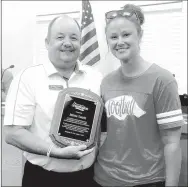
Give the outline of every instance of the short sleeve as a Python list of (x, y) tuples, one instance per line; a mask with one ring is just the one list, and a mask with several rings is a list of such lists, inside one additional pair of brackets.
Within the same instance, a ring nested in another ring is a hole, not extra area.
[(160, 129), (166, 129), (181, 126), (184, 124), (183, 119), (181, 107), (177, 86), (177, 82), (175, 80), (173, 81), (172, 81), (165, 86), (161, 86), (163, 87), (156, 92), (158, 92), (156, 95), (154, 103), (155, 103), (156, 116), (157, 122), (159, 126)]
[(34, 114), (35, 106), (35, 100), (33, 88), (31, 81), (33, 79), (30, 77), (28, 77), (26, 73), (22, 73), (18, 75), (13, 80), (9, 90), (8, 93), (6, 101), (5, 110), (4, 125), (13, 125), (28, 126), (32, 124)]

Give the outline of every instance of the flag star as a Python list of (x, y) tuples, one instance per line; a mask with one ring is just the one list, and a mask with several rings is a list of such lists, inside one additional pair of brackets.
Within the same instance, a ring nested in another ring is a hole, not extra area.
[(84, 26), (86, 23), (87, 22), (83, 22)]
[(88, 9), (86, 12), (88, 13)]
[(84, 17), (87, 18), (87, 16)]
[(90, 17), (90, 20), (92, 20), (92, 17)]
[(81, 11), (84, 12), (85, 12), (85, 10)]

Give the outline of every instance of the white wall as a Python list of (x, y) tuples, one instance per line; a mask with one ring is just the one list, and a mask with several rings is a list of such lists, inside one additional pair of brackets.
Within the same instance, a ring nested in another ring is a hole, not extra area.
[[(15, 74), (19, 72), (23, 68), (27, 67), (33, 63), (34, 38), (35, 33), (36, 15), (49, 14), (60, 13), (67, 12), (80, 11), (82, 2), (80, 1), (19, 1), (2, 1), (2, 68), (5, 68), (13, 64), (16, 66), (12, 69), (12, 73)], [(103, 1), (91, 1), (92, 8), (95, 15), (96, 24), (99, 40), (100, 41), (104, 41), (104, 34), (102, 25), (105, 20), (100, 18), (104, 18), (104, 12), (114, 8), (118, 9), (119, 7), (123, 5), (123, 2), (117, 2), (111, 1), (107, 2)], [(116, 63), (113, 62), (113, 59), (109, 69), (103, 68), (107, 65), (103, 62), (107, 62), (102, 58), (100, 64), (97, 64), (96, 69), (104, 69), (104, 74), (116, 68)], [(107, 49), (106, 42), (101, 42), (99, 45), (105, 54), (108, 52), (104, 49)]]
[[(5, 68), (14, 63), (15, 67), (12, 71), (14, 74), (33, 63), (34, 42), (36, 23), (36, 15), (60, 13), (67, 12), (80, 11), (82, 2), (80, 1), (2, 1), (2, 62), (2, 67)], [(100, 70), (104, 75), (115, 69), (120, 65), (119, 61), (112, 56), (108, 49), (105, 39), (104, 27), (105, 23), (104, 13), (110, 10), (118, 9), (125, 5), (125, 1), (90, 1), (92, 8), (94, 16), (101, 53), (101, 62), (95, 65), (94, 64), (94, 68)], [(184, 29), (183, 38), (185, 38), (183, 41), (183, 49), (184, 53), (182, 62), (180, 62), (184, 64), (185, 69), (187, 69), (187, 63), (186, 54), (187, 48), (186, 43), (187, 39), (186, 28), (187, 10), (186, 12), (187, 3), (185, 0), (183, 8), (185, 16)], [(126, 4), (130, 2), (138, 5), (151, 4), (159, 3), (159, 1), (126, 1)], [(181, 82), (185, 85), (184, 90), (187, 90), (187, 84), (184, 78)], [(186, 76), (187, 72), (183, 71), (184, 77)], [(168, 1), (162, 1), (165, 2), (170, 2)]]
[(33, 34), (32, 29), (34, 25), (34, 6), (33, 9), (30, 2), (19, 2), (3, 1), (2, 4), (2, 68), (6, 68), (12, 64), (14, 64), (16, 68), (12, 70), (13, 73), (17, 72), (21, 69), (28, 66), (32, 61), (32, 52), (33, 48), (32, 44)]
[(36, 15), (45, 14), (78, 11), (81, 9), (81, 2), (77, 1), (19, 1), (2, 1), (2, 68), (5, 68), (13, 64), (16, 66), (12, 69), (12, 73), (14, 74), (18, 73), (21, 69), (26, 67), (32, 64), (33, 62), (34, 32), (35, 34)]
[[(2, 1), (2, 68), (5, 68), (13, 64), (16, 66), (12, 71), (14, 75), (22, 69), (32, 64), (33, 60), (34, 32), (36, 22), (35, 21), (36, 15), (47, 14), (59, 13), (66, 12), (81, 11), (81, 1)], [(126, 3), (123, 1), (91, 1), (92, 8), (95, 15), (95, 18), (99, 41), (104, 41), (104, 27), (102, 27), (105, 23), (104, 16), (104, 12), (109, 11), (107, 10), (117, 9)], [(109, 62), (103, 58), (101, 61), (104, 62), (96, 67), (104, 69), (104, 74), (115, 68), (119, 63), (113, 58), (109, 58)], [(99, 45), (105, 54), (108, 52), (107, 49), (106, 42), (101, 42)], [(144, 1), (135, 1), (134, 4), (142, 4), (147, 3)], [(106, 70), (106, 62), (111, 64), (110, 68)]]
[[(183, 3), (176, 3), (159, 5), (151, 6), (142, 6), (142, 8), (145, 13), (145, 23), (143, 28), (144, 32), (143, 41), (141, 45), (141, 54), (145, 59), (158, 64), (164, 68), (167, 69), (176, 75), (176, 79), (178, 83), (179, 88), (179, 94), (187, 93), (187, 28), (187, 1), (183, 1)], [(123, 7), (126, 3), (133, 3), (137, 5), (144, 5), (164, 3), (168, 3), (171, 1), (106, 1), (91, 1), (91, 3), (94, 15), (99, 43), (100, 50), (103, 55), (101, 57), (101, 63), (94, 65), (96, 69), (101, 70), (103, 74), (109, 73), (111, 71), (117, 68), (120, 64), (118, 60), (114, 58), (108, 50), (107, 44), (105, 40), (104, 41), (105, 36), (104, 27), (105, 23), (105, 19), (104, 15), (106, 11), (119, 9), (119, 7)], [(177, 25), (173, 25), (173, 21), (177, 21), (182, 15), (184, 19), (179, 21)], [(178, 35), (179, 37), (173, 38), (174, 35)], [(163, 31), (162, 32), (162, 28), (168, 29)], [(180, 51), (176, 50), (180, 46)], [(146, 37), (145, 33), (150, 34)], [(149, 39), (151, 43), (147, 43)], [(148, 37), (152, 37), (151, 39)]]

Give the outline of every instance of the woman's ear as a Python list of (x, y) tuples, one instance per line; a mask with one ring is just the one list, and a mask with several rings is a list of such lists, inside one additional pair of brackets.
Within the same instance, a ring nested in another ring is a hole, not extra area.
[(106, 31), (105, 34), (107, 44), (108, 46), (108, 39)]

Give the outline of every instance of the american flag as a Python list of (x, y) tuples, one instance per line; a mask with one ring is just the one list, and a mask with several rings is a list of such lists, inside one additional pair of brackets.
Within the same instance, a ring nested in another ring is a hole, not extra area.
[(92, 65), (99, 61), (100, 61), (100, 57), (99, 48), (98, 44), (96, 31), (93, 14), (92, 13), (92, 9), (89, 1), (87, 0), (83, 0), (82, 3), (82, 12), (81, 31), (82, 31), (81, 38), (82, 36), (81, 43), (80, 57), (79, 59), (81, 63), (89, 65)]

